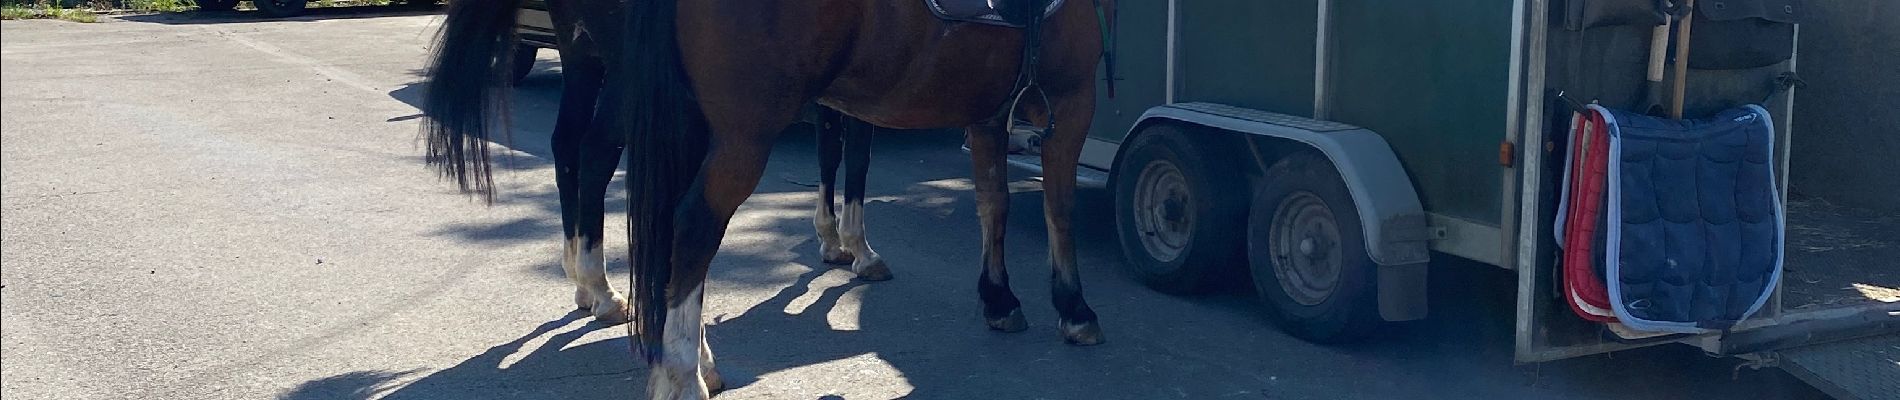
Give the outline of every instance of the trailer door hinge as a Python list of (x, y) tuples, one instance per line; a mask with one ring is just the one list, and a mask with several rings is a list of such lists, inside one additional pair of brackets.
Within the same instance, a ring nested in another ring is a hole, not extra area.
[(1513, 168), (1516, 155), (1515, 144), (1507, 140), (1500, 142), (1499, 153), (1498, 152), (1500, 165), (1506, 168)]

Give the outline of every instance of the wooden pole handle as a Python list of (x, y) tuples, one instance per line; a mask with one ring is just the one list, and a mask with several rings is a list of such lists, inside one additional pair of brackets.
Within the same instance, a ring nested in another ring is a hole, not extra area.
[(1681, 19), (1677, 25), (1676, 52), (1674, 64), (1674, 71), (1673, 94), (1671, 98), (1670, 117), (1676, 119), (1683, 118), (1687, 78), (1688, 57), (1691, 29), (1695, 4), (1695, 0), (1685, 0)]

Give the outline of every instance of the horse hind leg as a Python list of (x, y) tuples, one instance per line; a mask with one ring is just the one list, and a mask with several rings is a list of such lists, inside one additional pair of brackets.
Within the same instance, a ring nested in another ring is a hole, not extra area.
[(1001, 121), (989, 121), (966, 128), (966, 139), (971, 150), (975, 191), (982, 234), (982, 270), (978, 282), (978, 292), (983, 304), (983, 316), (990, 329), (1008, 332), (1019, 332), (1027, 329), (1027, 322), (1021, 311), (1020, 302), (1010, 288), (1004, 256), (1004, 237), (1009, 200), (1006, 186), (1007, 168), (1005, 161), (1007, 145), (1007, 133)]
[(627, 298), (613, 289), (607, 280), (603, 244), (606, 188), (610, 185), (624, 147), (624, 138), (601, 130), (594, 130), (581, 151), (580, 185), (578, 198), (583, 214), (579, 226), (581, 247), (577, 255), (578, 263), (574, 269), (581, 292), (585, 292), (592, 304), (587, 307), (599, 321), (611, 324), (623, 323), (630, 320)]
[(844, 249), (839, 233), (838, 216), (834, 200), (836, 173), (843, 156), (842, 114), (827, 107), (818, 106), (819, 119), (814, 123), (817, 138), (820, 168), (819, 196), (814, 208), (814, 228), (819, 238), (822, 261), (828, 264), (851, 264), (854, 260), (853, 254)]
[[(708, 111), (705, 118), (712, 125), (713, 143), (703, 162), (692, 165), (716, 165), (720, 168), (701, 168), (671, 215), (672, 241), (663, 295), (666, 308), (658, 338), (641, 338), (658, 346), (654, 367), (649, 376), (649, 394), (654, 398), (705, 399), (720, 382), (704, 337), (702, 309), (705, 282), (710, 264), (737, 209), (753, 192), (763, 174), (775, 135), (790, 122), (795, 105), (784, 110), (784, 120), (741, 116), (758, 114)], [(746, 110), (771, 109), (778, 104), (768, 104)], [(641, 320), (643, 328), (654, 321)], [(640, 279), (655, 279), (644, 274)]]
[(700, 355), (698, 367), (698, 371), (702, 382), (708, 390), (709, 393), (716, 393), (725, 389), (725, 384), (721, 375), (717, 371), (715, 364), (713, 355), (710, 349), (710, 345), (706, 341), (706, 336), (702, 325), (700, 336)]
[(865, 233), (864, 203), (872, 134), (875, 128), (868, 123), (846, 115), (843, 122), (846, 175), (845, 202), (839, 234), (845, 247), (855, 258), (851, 266), (860, 279), (866, 281), (884, 281), (894, 278), (887, 264), (869, 245)]
[(551, 145), (556, 163), (557, 186), (560, 192), (564, 237), (562, 265), (565, 274), (576, 287), (574, 300), (578, 308), (589, 311), (602, 322), (617, 324), (629, 321), (626, 298), (613, 290), (606, 280), (603, 247), (604, 192), (618, 163), (622, 138), (604, 132), (594, 112), (596, 101), (600, 100), (601, 72), (597, 58), (564, 55), (564, 90)]
[(659, 358), (648, 375), (648, 391), (650, 399), (706, 399), (711, 397), (713, 389), (706, 379), (705, 371), (712, 370), (710, 358), (702, 357), (710, 353), (705, 347), (702, 317), (703, 307), (703, 286), (695, 286), (678, 304), (669, 304), (666, 311), (665, 328)]

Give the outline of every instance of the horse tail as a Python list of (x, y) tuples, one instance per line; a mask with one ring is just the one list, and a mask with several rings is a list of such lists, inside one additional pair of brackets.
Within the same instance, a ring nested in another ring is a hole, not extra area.
[(492, 202), (493, 186), (487, 143), (494, 129), (507, 133), (508, 88), (513, 66), (516, 19), (522, 0), (450, 1), (444, 26), (439, 32), (426, 72), (428, 76), (421, 108), (425, 117), (421, 128), (426, 139), (426, 163), (437, 167), (441, 177), (455, 180), (461, 192), (479, 194)]
[(686, 299), (691, 288), (671, 288), (675, 231), (675, 215), (683, 197), (688, 194), (707, 153), (706, 122), (689, 85), (687, 72), (682, 64), (677, 31), (677, 0), (630, 1), (626, 38), (620, 56), (623, 62), (611, 63), (609, 76), (626, 77), (605, 90), (617, 90), (624, 94), (627, 141), (629, 220), (634, 271), (635, 317), (638, 322), (639, 348), (649, 362), (657, 362), (662, 351), (667, 309)]

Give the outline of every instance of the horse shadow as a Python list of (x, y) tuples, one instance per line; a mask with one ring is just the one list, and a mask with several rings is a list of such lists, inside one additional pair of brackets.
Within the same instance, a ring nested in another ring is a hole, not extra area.
[[(628, 339), (622, 337), (570, 347), (577, 340), (593, 331), (614, 328), (594, 322), (587, 313), (575, 311), (535, 327), (519, 338), (493, 347), (452, 367), (422, 376), (422, 370), (391, 371), (385, 370), (358, 371), (306, 382), (279, 398), (289, 400), (423, 399), (504, 398), (568, 398), (577, 395), (600, 396), (609, 392), (592, 393), (588, 391), (614, 389), (597, 385), (565, 385), (561, 383), (592, 377), (625, 375), (632, 373)], [(526, 345), (543, 337), (545, 342), (530, 350)], [(507, 359), (524, 351), (528, 352), (513, 363), (506, 363)]]
[[(1074, 375), (1095, 375), (1108, 360), (1098, 354), (1068, 349), (1051, 335), (984, 333), (975, 315), (949, 319), (939, 313), (917, 313), (872, 305), (894, 295), (843, 276), (845, 272), (820, 267), (804, 274), (769, 299), (734, 317), (709, 316), (708, 339), (715, 352), (732, 355), (718, 360), (728, 386), (725, 393), (742, 398), (893, 398), (924, 394), (932, 398), (981, 398), (1005, 393), (1026, 398), (1066, 398), (1091, 391), (1043, 381), (1053, 372), (1039, 368), (1066, 364)], [(377, 370), (356, 371), (306, 382), (278, 397), (284, 400), (365, 400), (373, 398), (396, 400), (617, 398), (642, 393), (647, 368), (631, 353), (632, 342), (625, 335), (576, 345), (577, 340), (599, 329), (624, 329), (587, 322), (584, 313), (573, 312), (535, 327), (514, 340), (496, 345), (451, 367), (434, 372)], [(830, 388), (756, 387), (762, 376), (807, 367), (844, 370), (831, 375)], [(848, 296), (860, 297), (862, 307), (855, 327), (840, 329), (829, 315), (850, 304), (840, 301)], [(889, 369), (868, 374), (863, 359), (888, 364)], [(919, 328), (944, 335), (902, 335), (894, 333)], [(934, 362), (948, 358), (965, 360), (959, 363)], [(961, 329), (975, 334), (949, 333)]]
[[(708, 302), (743, 301), (746, 307), (708, 307), (743, 310), (732, 314), (707, 314), (708, 338), (729, 388), (721, 397), (752, 398), (1077, 398), (1178, 397), (1183, 385), (1205, 385), (1230, 394), (1257, 390), (1254, 379), (1218, 379), (1198, 368), (1173, 366), (1179, 357), (1141, 357), (1156, 350), (1154, 345), (1135, 342), (1091, 348), (1064, 346), (1049, 321), (1033, 322), (1030, 332), (1009, 334), (987, 331), (978, 315), (978, 300), (948, 275), (967, 273), (974, 281), (976, 269), (946, 272), (922, 270), (931, 263), (916, 259), (916, 269), (896, 281), (866, 284), (817, 260), (816, 243), (808, 238), (791, 248), (721, 253), (716, 259), (709, 291), (730, 294), (756, 288), (763, 299), (713, 298)], [(533, 399), (625, 397), (643, 392), (646, 369), (631, 352), (631, 340), (616, 331), (611, 339), (582, 343), (577, 340), (603, 328), (579, 322), (586, 317), (571, 313), (528, 330), (523, 335), (442, 370), (369, 370), (352, 372), (306, 382), (281, 395), (281, 399)], [(871, 203), (884, 215), (906, 209), (947, 219), (973, 217), (974, 203), (964, 194), (938, 209), (916, 209), (916, 204)], [(1039, 279), (1017, 278), (1019, 293), (1033, 317), (1053, 317), (1040, 303), (1048, 294)], [(935, 227), (940, 236), (913, 240), (972, 239), (979, 235), (975, 227)], [(774, 218), (757, 229), (778, 232), (804, 227), (804, 218)], [(1035, 210), (1041, 201), (1039, 193), (1012, 194), (1012, 208)], [(1018, 271), (1027, 273), (1043, 266), (1025, 261), (1042, 256), (1036, 251), (1014, 251)], [(1039, 212), (1023, 212), (1010, 218), (1019, 231), (1039, 224)], [(788, 182), (766, 182), (759, 192), (768, 194), (804, 190)], [(799, 272), (776, 275), (745, 266), (769, 264)], [(1016, 247), (1043, 247), (1032, 233)], [(899, 218), (884, 218), (873, 224), (902, 224)], [(1123, 329), (1148, 329), (1128, 322)], [(782, 161), (800, 163), (803, 155)]]

